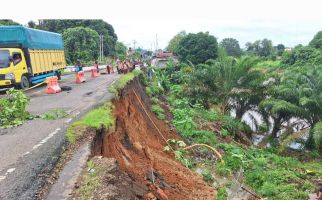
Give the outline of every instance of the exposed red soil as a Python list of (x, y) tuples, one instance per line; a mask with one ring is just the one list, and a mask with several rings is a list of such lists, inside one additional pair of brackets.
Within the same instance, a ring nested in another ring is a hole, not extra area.
[[(103, 139), (103, 143), (101, 152), (104, 157), (114, 157), (117, 161), (121, 169), (128, 173), (131, 177), (149, 187), (150, 193), (144, 198), (149, 200), (148, 196), (156, 196), (159, 200), (172, 199), (176, 200), (187, 199), (214, 199), (216, 195), (216, 191), (205, 183), (200, 175), (193, 172), (174, 159), (174, 154), (164, 152), (163, 149), (166, 144), (165, 140), (174, 138), (179, 140), (180, 138), (176, 131), (169, 128), (166, 123), (156, 118), (149, 108), (150, 102), (138, 80), (134, 79), (122, 92), (119, 100), (114, 100), (116, 123), (115, 130), (108, 134)], [(158, 132), (157, 128), (159, 129), (163, 136)]]

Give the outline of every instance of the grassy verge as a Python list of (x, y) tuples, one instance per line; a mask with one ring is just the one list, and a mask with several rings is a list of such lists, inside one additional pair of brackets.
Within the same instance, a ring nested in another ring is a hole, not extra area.
[(109, 102), (102, 106), (89, 112), (82, 118), (78, 121), (73, 123), (67, 130), (67, 134), (66, 135), (68, 142), (72, 144), (82, 137), (82, 135), (78, 134), (76, 134), (76, 130), (88, 127), (97, 128), (104, 127), (108, 128), (114, 125), (114, 119), (112, 113), (112, 104), (113, 103)]
[(133, 71), (124, 75), (110, 87), (109, 91), (117, 95), (120, 90), (124, 88), (129, 81), (132, 80), (142, 72), (139, 70), (133, 70)]
[(100, 166), (96, 165), (95, 164), (92, 160), (91, 160), (87, 162), (87, 166), (88, 172), (84, 177), (83, 183), (79, 190), (80, 198), (81, 200), (85, 200), (90, 199), (92, 195), (96, 188), (99, 188), (102, 183), (101, 176), (102, 171), (103, 171)]
[(40, 114), (40, 118), (44, 119), (45, 120), (53, 120), (63, 118), (66, 116), (67, 116), (67, 114), (65, 110), (61, 109), (52, 109), (41, 115)]

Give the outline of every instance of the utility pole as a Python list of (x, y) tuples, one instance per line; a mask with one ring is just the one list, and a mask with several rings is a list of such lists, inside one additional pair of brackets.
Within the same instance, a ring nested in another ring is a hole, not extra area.
[(157, 33), (156, 36), (156, 53), (158, 50), (158, 42)]
[(135, 53), (135, 44), (137, 43), (136, 40), (133, 40), (133, 49)]
[(103, 35), (99, 35), (100, 44), (99, 45), (99, 61), (103, 62), (101, 61), (103, 61), (104, 51), (103, 43), (104, 45), (103, 40)]

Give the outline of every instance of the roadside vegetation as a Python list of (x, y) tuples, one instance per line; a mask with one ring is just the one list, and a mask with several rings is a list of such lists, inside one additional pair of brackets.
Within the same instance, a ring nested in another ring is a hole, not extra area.
[(60, 109), (54, 109), (50, 110), (45, 113), (41, 115), (40, 114), (40, 118), (47, 120), (54, 120), (63, 118), (67, 116), (68, 114), (64, 109), (58, 108)]
[[(182, 31), (169, 43), (169, 49), (173, 49), (180, 59), (181, 63), (175, 64), (170, 61), (165, 69), (156, 69), (152, 78), (144, 75), (140, 76), (141, 81), (146, 87), (146, 93), (150, 96), (152, 104), (151, 110), (162, 120), (166, 111), (162, 109), (161, 104), (168, 103), (172, 118), (171, 122), (184, 139), (187, 145), (201, 143), (209, 145), (221, 152), (223, 162), (219, 162), (219, 158), (212, 157), (209, 150), (201, 148), (191, 151), (177, 145), (176, 150), (182, 151), (179, 157), (176, 153), (176, 158), (189, 168), (194, 169), (203, 168), (202, 173), (205, 181), (216, 182), (216, 176), (228, 177), (232, 181), (249, 188), (259, 195), (273, 200), (298, 199), (307, 199), (309, 193), (314, 193), (316, 180), (322, 176), (321, 152), (322, 94), (322, 65), (318, 61), (322, 55), (321, 49), (310, 46), (301, 46), (286, 52), (283, 44), (273, 47), (271, 40), (266, 39), (248, 43), (246, 51), (242, 52), (234, 39), (225, 39), (219, 44), (217, 53), (209, 53), (207, 59), (193, 53), (208, 49), (196, 43), (207, 38), (207, 34), (197, 34), (193, 36)], [(219, 199), (229, 199), (230, 184), (217, 185)], [(243, 118), (249, 111), (256, 112), (263, 120), (257, 121), (254, 116), (250, 116), (252, 123), (245, 123)], [(252, 139), (252, 134), (262, 135), (264, 139), (260, 142), (260, 146), (254, 146)], [(295, 142), (301, 144), (300, 149), (291, 149), (289, 145)], [(195, 51), (184, 51), (186, 44), (194, 45)], [(237, 174), (241, 175), (237, 181)]]
[[(69, 143), (71, 144), (75, 143), (78, 140), (84, 137), (84, 133), (84, 129), (89, 128), (96, 128), (96, 129), (104, 127), (104, 128), (108, 128), (114, 125), (114, 121), (112, 113), (112, 104), (113, 103), (109, 102), (102, 106), (93, 110), (88, 113), (78, 121), (74, 122), (67, 130), (66, 136)], [(83, 131), (79, 131), (81, 128)]]
[(125, 87), (128, 82), (132, 80), (142, 72), (139, 70), (133, 70), (133, 71), (128, 73), (124, 75), (112, 85), (109, 89), (109, 91), (115, 94), (116, 97), (118, 93), (118, 92)]
[(26, 107), (29, 102), (29, 97), (28, 97), (21, 91), (13, 89), (8, 89), (5, 97), (0, 99), (0, 127), (5, 128), (7, 128), (20, 125), (25, 121), (30, 118), (31, 118), (30, 114), (26, 111)]

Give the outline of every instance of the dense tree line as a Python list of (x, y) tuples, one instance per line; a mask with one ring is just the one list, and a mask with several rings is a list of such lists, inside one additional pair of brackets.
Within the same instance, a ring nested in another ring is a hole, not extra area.
[(0, 26), (16, 25), (21, 25), (19, 23), (15, 22), (12, 20), (7, 19), (3, 19), (1, 20), (0, 21)]
[(52, 19), (48, 20), (40, 20), (39, 23), (39, 28), (50, 31), (59, 33), (63, 33), (66, 29), (71, 28), (80, 27), (84, 27), (89, 28), (95, 31), (100, 35), (103, 35), (104, 39), (104, 54), (105, 56), (110, 55), (114, 55), (115, 53), (115, 45), (118, 38), (114, 31), (114, 28), (108, 23), (102, 20), (97, 19), (93, 20), (57, 20)]
[[(67, 19), (62, 20), (58, 19), (46, 19), (42, 20), (39, 20), (39, 24), (33, 21), (28, 22), (28, 27), (33, 28), (55, 32), (62, 34), (63, 38), (65, 42), (65, 49), (66, 59), (69, 64), (73, 64), (76, 59), (80, 59), (85, 62), (92, 62), (98, 58), (99, 44), (99, 36), (103, 36), (103, 42), (104, 56), (117, 56), (126, 54), (126, 48), (123, 43), (117, 42), (117, 36), (112, 25), (102, 20), (80, 20), (71, 20)], [(0, 25), (21, 25), (11, 20), (0, 20)]]
[[(202, 104), (205, 108), (218, 110), (223, 114), (229, 115), (234, 110), (237, 119), (241, 119), (247, 111), (257, 112), (263, 119), (262, 124), (255, 124), (257, 131), (269, 133), (272, 142), (278, 145), (284, 145), (292, 141), (303, 142), (309, 148), (321, 149), (322, 145), (322, 56), (321, 48), (322, 44), (322, 32), (317, 33), (308, 46), (300, 45), (291, 50), (285, 51), (286, 47), (281, 43), (274, 47), (271, 40), (265, 39), (247, 43), (244, 52), (240, 49), (238, 41), (232, 38), (223, 39), (218, 48), (216, 39), (207, 33), (189, 34), (181, 32), (170, 41), (168, 49), (174, 51), (182, 62), (186, 64), (180, 76), (185, 77), (182, 81), (186, 84), (185, 92), (192, 104)], [(302, 141), (305, 134), (308, 134), (308, 140)]]

